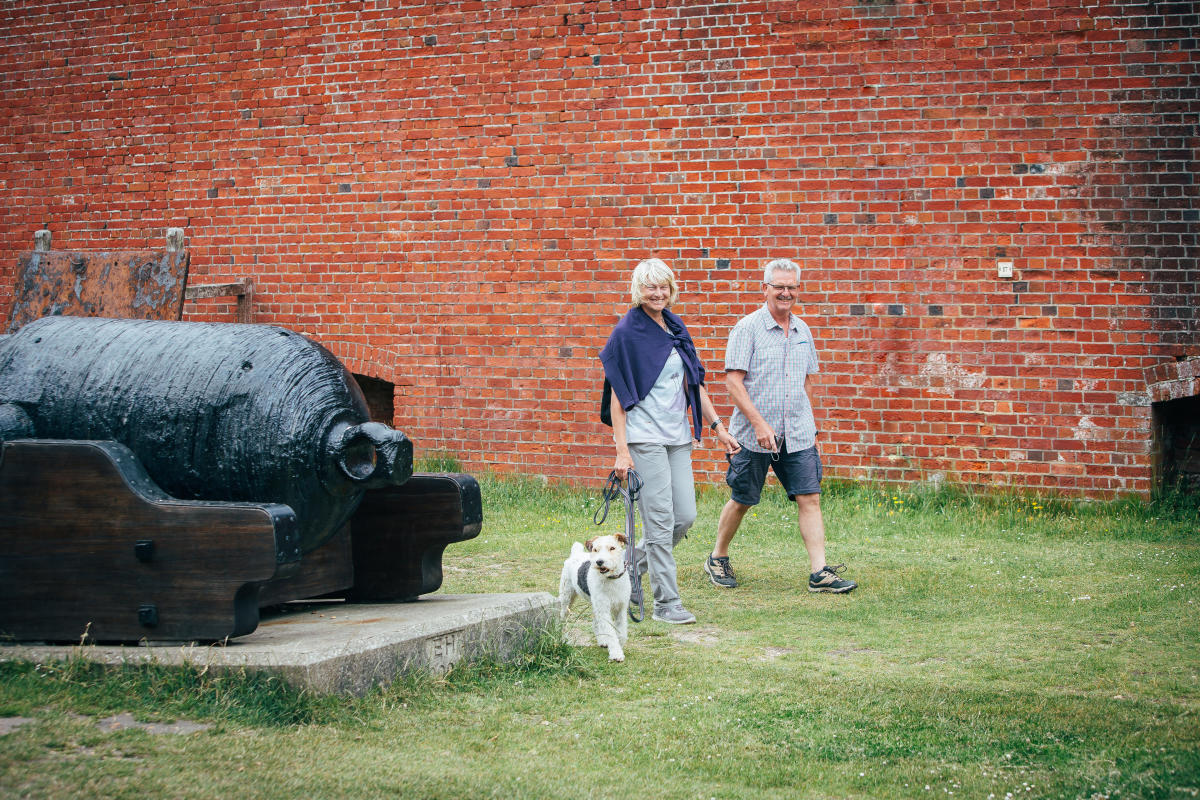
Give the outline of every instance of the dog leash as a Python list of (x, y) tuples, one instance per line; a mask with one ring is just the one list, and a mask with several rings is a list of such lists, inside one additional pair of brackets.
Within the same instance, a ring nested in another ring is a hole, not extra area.
[[(643, 485), (640, 477), (635, 470), (629, 469), (627, 472), (626, 489), (615, 471), (611, 472), (602, 492), (602, 506), (597, 509), (593, 517), (595, 524), (600, 525), (606, 520), (611, 502), (619, 496), (623, 499), (625, 507), (625, 533), (628, 544), (625, 557), (625, 566), (631, 582), (631, 600), (628, 612), (630, 619), (639, 624), (644, 618), (644, 598), (641, 583), (641, 579), (636, 563), (634, 503)], [(635, 603), (638, 607), (638, 616), (632, 611)]]

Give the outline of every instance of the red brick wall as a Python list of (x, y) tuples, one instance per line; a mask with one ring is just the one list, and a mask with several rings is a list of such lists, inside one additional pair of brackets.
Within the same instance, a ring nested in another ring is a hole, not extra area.
[[(16, 256), (46, 224), (60, 249), (142, 247), (162, 240), (167, 226), (185, 227), (195, 283), (254, 277), (257, 320), (299, 329), (327, 345), (355, 371), (396, 383), (396, 423), (425, 451), (452, 451), (468, 469), (497, 468), (598, 481), (612, 461), (607, 431), (597, 423), (598, 350), (625, 303), (629, 267), (652, 252), (671, 262), (684, 282), (681, 305), (711, 372), (719, 374), (726, 330), (760, 302), (760, 263), (789, 255), (805, 264), (802, 312), (817, 336), (825, 370), (817, 398), (829, 474), (887, 481), (934, 480), (1094, 494), (1149, 490), (1152, 476), (1147, 370), (1198, 351), (1197, 22), (1193, 4), (1024, 0), (977, 2), (526, 2), (272, 1), (100, 3), (33, 1), (0, 5), (0, 313), (7, 313)], [(721, 463), (709, 439), (697, 454), (701, 480), (719, 480)], [(231, 319), (230, 310), (212, 301), (186, 308), (190, 319)], [(731, 408), (719, 380), (709, 385), (723, 415)], [(1013, 278), (996, 277), (1000, 261), (1013, 262)]]

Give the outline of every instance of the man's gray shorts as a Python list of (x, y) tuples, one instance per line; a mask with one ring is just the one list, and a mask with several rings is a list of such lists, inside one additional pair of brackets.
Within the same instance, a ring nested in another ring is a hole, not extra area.
[(772, 468), (791, 501), (798, 495), (819, 494), (822, 475), (822, 466), (816, 446), (794, 452), (788, 452), (785, 445), (777, 460), (773, 460), (773, 454), (754, 452), (745, 447), (730, 456), (726, 479), (727, 484), (731, 487), (733, 500), (744, 505), (752, 506), (759, 503), (762, 489), (765, 483), (768, 468)]

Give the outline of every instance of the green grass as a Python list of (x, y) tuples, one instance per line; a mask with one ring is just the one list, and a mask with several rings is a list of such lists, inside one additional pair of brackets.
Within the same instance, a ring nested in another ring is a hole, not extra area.
[[(632, 625), (626, 664), (609, 664), (601, 648), (564, 645), (560, 634), (532, 638), (518, 662), (462, 665), (446, 676), (413, 675), (363, 698), (330, 698), (299, 692), (263, 675), (224, 676), (161, 666), (102, 670), (79, 659), (56, 665), (0, 664), (0, 715), (34, 719), (0, 738), (0, 798), (412, 797), (417, 798), (810, 798), (1182, 798), (1200, 796), (1200, 592), (1200, 505), (1186, 496), (1102, 504), (1025, 496), (978, 495), (955, 489), (909, 491), (833, 483), (824, 496), (830, 559), (846, 562), (860, 589), (844, 597), (808, 595), (793, 509), (772, 489), (736, 538), (732, 557), (743, 587), (729, 592), (713, 588), (700, 570), (724, 496), (714, 489), (701, 492), (699, 521), (677, 551), (683, 600), (700, 617), (697, 626)], [(447, 549), (443, 592), (553, 591), (570, 542), (594, 536), (598, 491), (582, 492), (529, 480), (482, 476), (486, 523), (479, 537)], [(126, 710), (140, 719), (208, 721), (210, 729), (182, 736), (100, 728), (96, 721)], [(586, 641), (589, 624), (580, 606), (565, 626), (569, 641)], [(617, 530), (619, 509), (602, 529)]]

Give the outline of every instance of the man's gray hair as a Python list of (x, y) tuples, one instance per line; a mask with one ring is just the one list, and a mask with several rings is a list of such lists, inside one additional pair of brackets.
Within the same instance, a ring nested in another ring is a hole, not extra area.
[(766, 264), (764, 270), (764, 283), (769, 284), (775, 282), (775, 273), (780, 271), (793, 273), (798, 281), (800, 269), (796, 263), (788, 259), (781, 258), (770, 261)]

